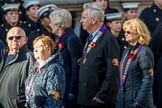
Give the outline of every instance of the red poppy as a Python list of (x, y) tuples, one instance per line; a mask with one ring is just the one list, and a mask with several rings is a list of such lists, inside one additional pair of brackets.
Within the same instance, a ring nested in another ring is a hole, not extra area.
[(59, 39), (56, 39), (55, 42), (57, 45), (59, 43)]
[(96, 45), (96, 43), (94, 42), (91, 43), (91, 48), (94, 48)]
[(60, 49), (62, 49), (63, 45), (62, 47), (62, 43), (58, 43), (59, 50)]
[(128, 56), (129, 59), (133, 60), (135, 58), (135, 54), (134, 53), (130, 53)]

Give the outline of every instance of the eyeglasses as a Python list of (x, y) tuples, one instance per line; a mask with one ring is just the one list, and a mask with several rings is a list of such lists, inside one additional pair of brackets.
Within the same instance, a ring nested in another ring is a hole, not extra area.
[(133, 33), (135, 32), (128, 31), (124, 31), (124, 33), (131, 34), (129, 33)]
[(26, 37), (24, 36), (12, 36), (8, 37), (8, 40), (13, 40), (15, 37), (15, 40), (19, 40), (23, 37)]

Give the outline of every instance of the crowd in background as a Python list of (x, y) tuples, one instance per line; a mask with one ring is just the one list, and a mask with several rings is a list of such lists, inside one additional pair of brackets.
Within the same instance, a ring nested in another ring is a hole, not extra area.
[(80, 21), (81, 27), (79, 36), (74, 32), (73, 23), (73, 18), (71, 14), (67, 9), (59, 8), (54, 4), (42, 5), (39, 0), (26, 0), (22, 1), (16, 0), (5, 0), (0, 2), (0, 75), (0, 108), (12, 108), (16, 107), (21, 108), (155, 108), (162, 108), (162, 79), (162, 71), (161, 67), (162, 57), (162, 38), (161, 34), (162, 24), (162, 0), (154, 0), (151, 6), (144, 9), (138, 17), (138, 9), (141, 2), (126, 2), (121, 4), (123, 10), (122, 12), (109, 6), (109, 0), (94, 0), (94, 2), (84, 3)]

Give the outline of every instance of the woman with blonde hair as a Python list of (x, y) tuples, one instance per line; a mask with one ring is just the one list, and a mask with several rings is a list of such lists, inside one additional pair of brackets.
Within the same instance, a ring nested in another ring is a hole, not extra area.
[(125, 33), (124, 36), (125, 34), (126, 41), (131, 45), (124, 51), (120, 64), (120, 88), (118, 92), (117, 99), (116, 108), (153, 108), (152, 88), (153, 80), (153, 71), (154, 61), (153, 54), (149, 47), (146, 45), (148, 45), (151, 38), (150, 39), (150, 34), (146, 26), (140, 19), (137, 18), (126, 21), (123, 25), (123, 29)]

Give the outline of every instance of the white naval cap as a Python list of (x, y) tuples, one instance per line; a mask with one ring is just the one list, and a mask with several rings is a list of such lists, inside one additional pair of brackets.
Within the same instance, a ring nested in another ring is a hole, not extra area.
[(51, 12), (57, 9), (57, 6), (53, 4), (49, 4), (44, 6), (43, 6), (37, 10), (36, 15), (36, 16), (38, 19), (42, 17), (47, 16), (48, 17)]
[(13, 10), (18, 11), (19, 9), (20, 4), (18, 3), (10, 3), (8, 4), (4, 4), (2, 7), (2, 8), (4, 12), (7, 11), (11, 11), (9, 10), (15, 11)]
[(124, 10), (125, 9), (132, 9), (130, 8), (134, 9), (132, 8), (138, 8), (139, 4), (138, 2), (132, 2), (128, 3), (123, 3), (121, 4)]
[(26, 9), (30, 7), (31, 6), (36, 5), (40, 5), (40, 1), (38, 0), (25, 0), (23, 4), (23, 7)]
[(121, 12), (117, 12), (117, 13), (106, 14), (105, 17), (106, 15), (106, 21), (111, 21), (121, 19), (122, 15), (122, 13)]

